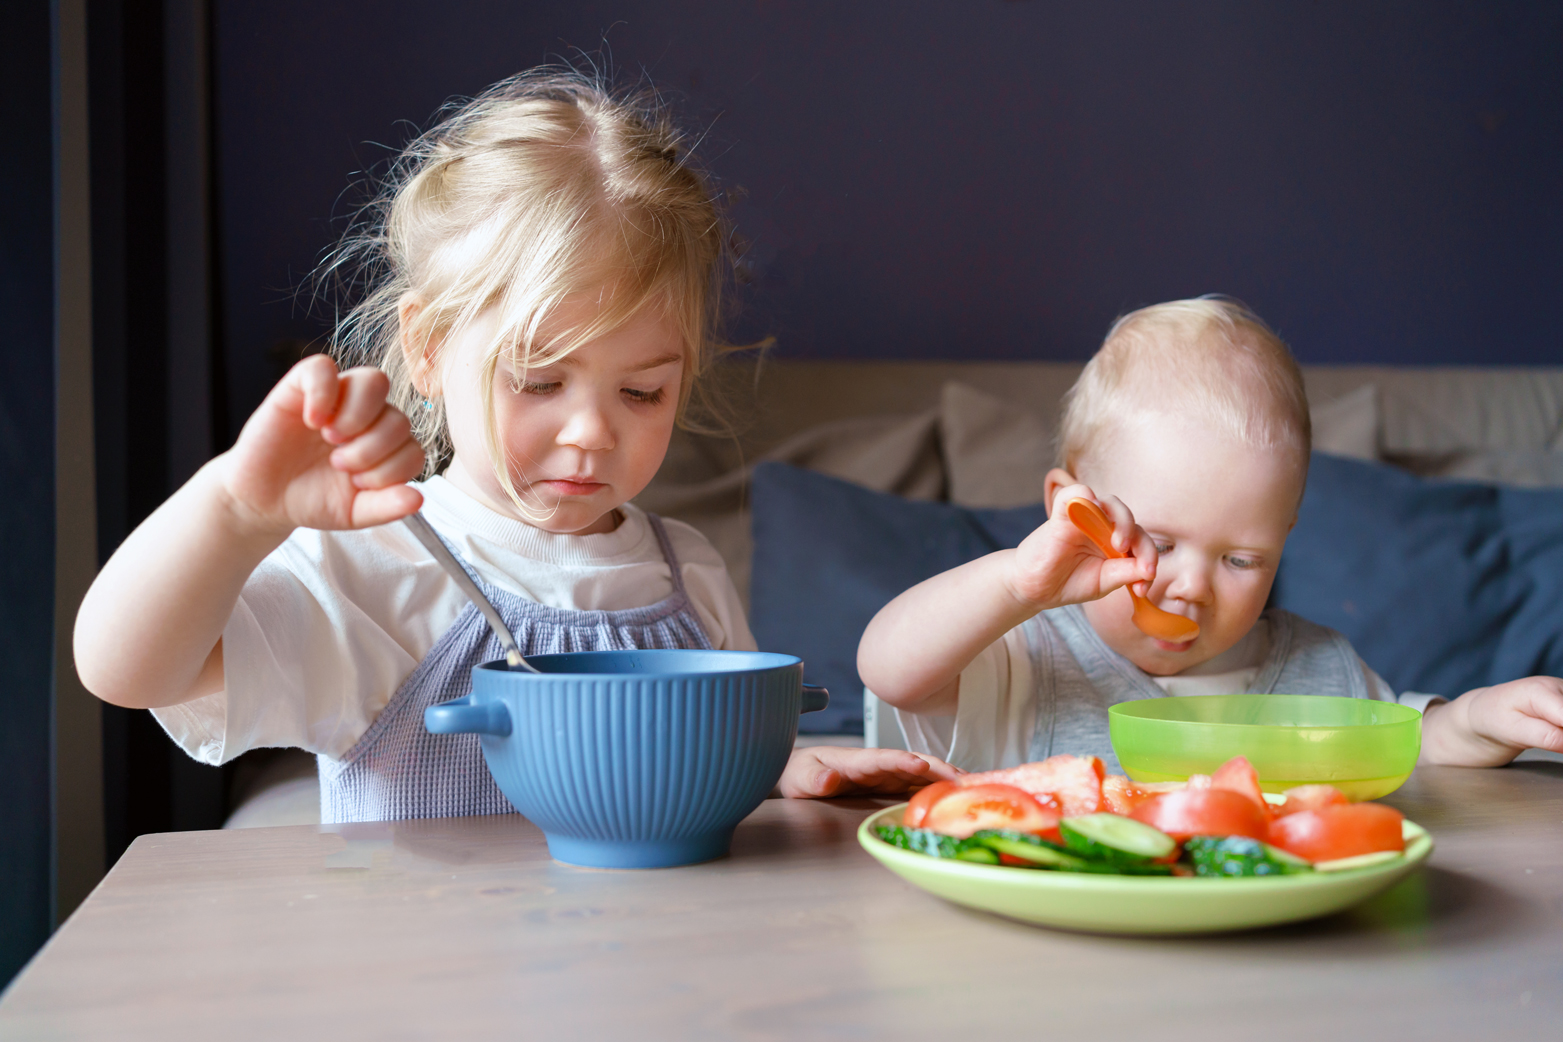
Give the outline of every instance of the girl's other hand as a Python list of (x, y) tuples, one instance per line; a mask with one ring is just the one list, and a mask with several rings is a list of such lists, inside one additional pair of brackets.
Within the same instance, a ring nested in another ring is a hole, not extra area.
[[(1011, 579), (1012, 594), (1020, 602), (1043, 609), (1098, 599), (1123, 585), (1134, 584), (1142, 591), (1155, 578), (1158, 556), (1153, 539), (1135, 522), (1129, 508), (1114, 496), (1097, 497), (1090, 488), (1080, 483), (1060, 489), (1054, 498), (1048, 521), (1026, 538), (1017, 549)], [(1123, 558), (1109, 558), (1069, 520), (1064, 506), (1075, 498), (1084, 498), (1100, 505), (1114, 524), (1113, 547), (1129, 555)]]
[(940, 780), (954, 780), (964, 772), (935, 757), (893, 749), (866, 749), (830, 746), (795, 749), (776, 789), (784, 798), (825, 798), (847, 795), (906, 793)]
[(284, 536), (294, 528), (357, 529), (388, 523), (418, 510), (423, 497), (405, 484), (421, 472), (425, 456), (405, 416), (387, 401), (390, 380), (377, 368), (362, 367), (340, 372), (329, 356), (317, 355), (303, 359), (275, 386), (244, 427), (234, 448), (224, 455), (221, 483), (238, 521), (255, 531)]

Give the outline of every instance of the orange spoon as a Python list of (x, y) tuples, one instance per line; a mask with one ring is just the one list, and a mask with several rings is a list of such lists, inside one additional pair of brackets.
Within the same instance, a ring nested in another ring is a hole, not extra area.
[[(1137, 593), (1129, 586), (1129, 592), (1134, 604), (1132, 620), (1141, 631), (1154, 638), (1173, 643), (1181, 643), (1192, 640), (1198, 636), (1200, 629), (1197, 623), (1184, 616), (1168, 612), (1159, 608)], [(1066, 504), (1066, 513), (1070, 521), (1109, 558), (1122, 558), (1128, 556), (1113, 547), (1112, 542), (1114, 527), (1109, 517), (1095, 502), (1077, 497)]]

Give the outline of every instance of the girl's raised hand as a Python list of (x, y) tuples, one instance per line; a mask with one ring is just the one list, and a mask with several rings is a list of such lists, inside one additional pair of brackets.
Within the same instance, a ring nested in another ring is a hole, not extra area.
[(421, 472), (425, 456), (405, 416), (387, 401), (390, 380), (377, 368), (361, 367), (339, 372), (331, 358), (317, 354), (301, 361), (277, 384), (243, 428), (238, 440), (223, 462), (222, 485), (239, 521), (257, 531), (284, 536), (294, 528), (357, 529), (388, 523), (418, 510), (423, 497), (405, 484)]
[[(1158, 556), (1153, 540), (1135, 521), (1129, 509), (1114, 496), (1098, 497), (1086, 485), (1076, 484), (1061, 489), (1054, 498), (1048, 521), (1026, 538), (1017, 549), (1010, 581), (1012, 594), (1023, 603), (1043, 609), (1098, 599), (1123, 585), (1148, 583), (1155, 579)], [(1069, 520), (1064, 506), (1072, 499), (1085, 498), (1100, 505), (1114, 524), (1113, 547), (1130, 555), (1123, 558), (1107, 558), (1096, 545)]]

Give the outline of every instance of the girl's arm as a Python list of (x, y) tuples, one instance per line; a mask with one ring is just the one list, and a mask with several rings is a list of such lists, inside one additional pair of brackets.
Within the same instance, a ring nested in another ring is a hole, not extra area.
[(1099, 501), (1115, 523), (1113, 545), (1131, 556), (1108, 560), (1067, 518), (1061, 507), (1072, 498), (1096, 499), (1088, 487), (1076, 484), (1058, 491), (1049, 519), (1014, 550), (999, 551), (929, 579), (897, 597), (874, 617), (860, 641), (858, 671), (866, 687), (882, 700), (906, 711), (945, 716), (955, 712), (959, 674), (985, 649), (1010, 630), (1044, 609), (1098, 598), (1127, 583), (1150, 582), (1155, 577), (1157, 556), (1152, 539), (1134, 523), (1130, 510), (1112, 496)]
[(363, 528), (392, 521), (417, 509), (422, 497), (404, 484), (422, 468), (423, 454), (404, 415), (386, 402), (388, 380), (378, 369), (356, 369), (342, 373), (324, 356), (312, 356), (292, 368), (248, 422), (233, 449), (210, 462), (134, 531), (116, 551), (91, 586), (77, 616), (74, 639), (76, 665), (84, 686), (106, 701), (133, 708), (156, 708), (186, 702), (224, 689), (221, 634), (251, 571), (297, 527), (329, 529)]

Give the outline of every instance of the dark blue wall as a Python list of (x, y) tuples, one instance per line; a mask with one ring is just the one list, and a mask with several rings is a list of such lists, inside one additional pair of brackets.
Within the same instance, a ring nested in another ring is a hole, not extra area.
[(226, 338), (235, 417), (244, 417), (272, 378), (264, 350), (283, 337), (313, 338), (322, 328), (291, 296), (348, 208), (352, 173), (379, 162), (444, 100), (551, 57), (607, 44), (621, 77), (648, 75), (711, 132), (702, 150), (729, 185), (747, 192), (737, 214), (758, 269), (746, 329), (777, 332), (782, 356), (1055, 359), (1085, 358), (1115, 313), (1142, 303), (1216, 290), (1244, 296), (1283, 331), (1305, 362), (1538, 363), (1559, 361), (1554, 324), (1563, 272), (1563, 5), (1538, 3), (1168, 2), (1149, 0), (1072, 4), (887, 0), (804, 3), (679, 0), (549, 3), (472, 0), (421, 2), (220, 1), (216, 21)]
[(0, 165), (0, 312), (6, 316), (4, 348), (0, 352), (0, 487), (6, 491), (0, 506), (0, 659), (0, 704), (5, 718), (0, 732), (0, 987), (4, 986), (47, 937), (50, 929), (50, 771), (54, 590), (54, 379), (50, 4), (42, 0), (8, 5), (0, 46), (0, 124), (5, 127), (13, 158)]

